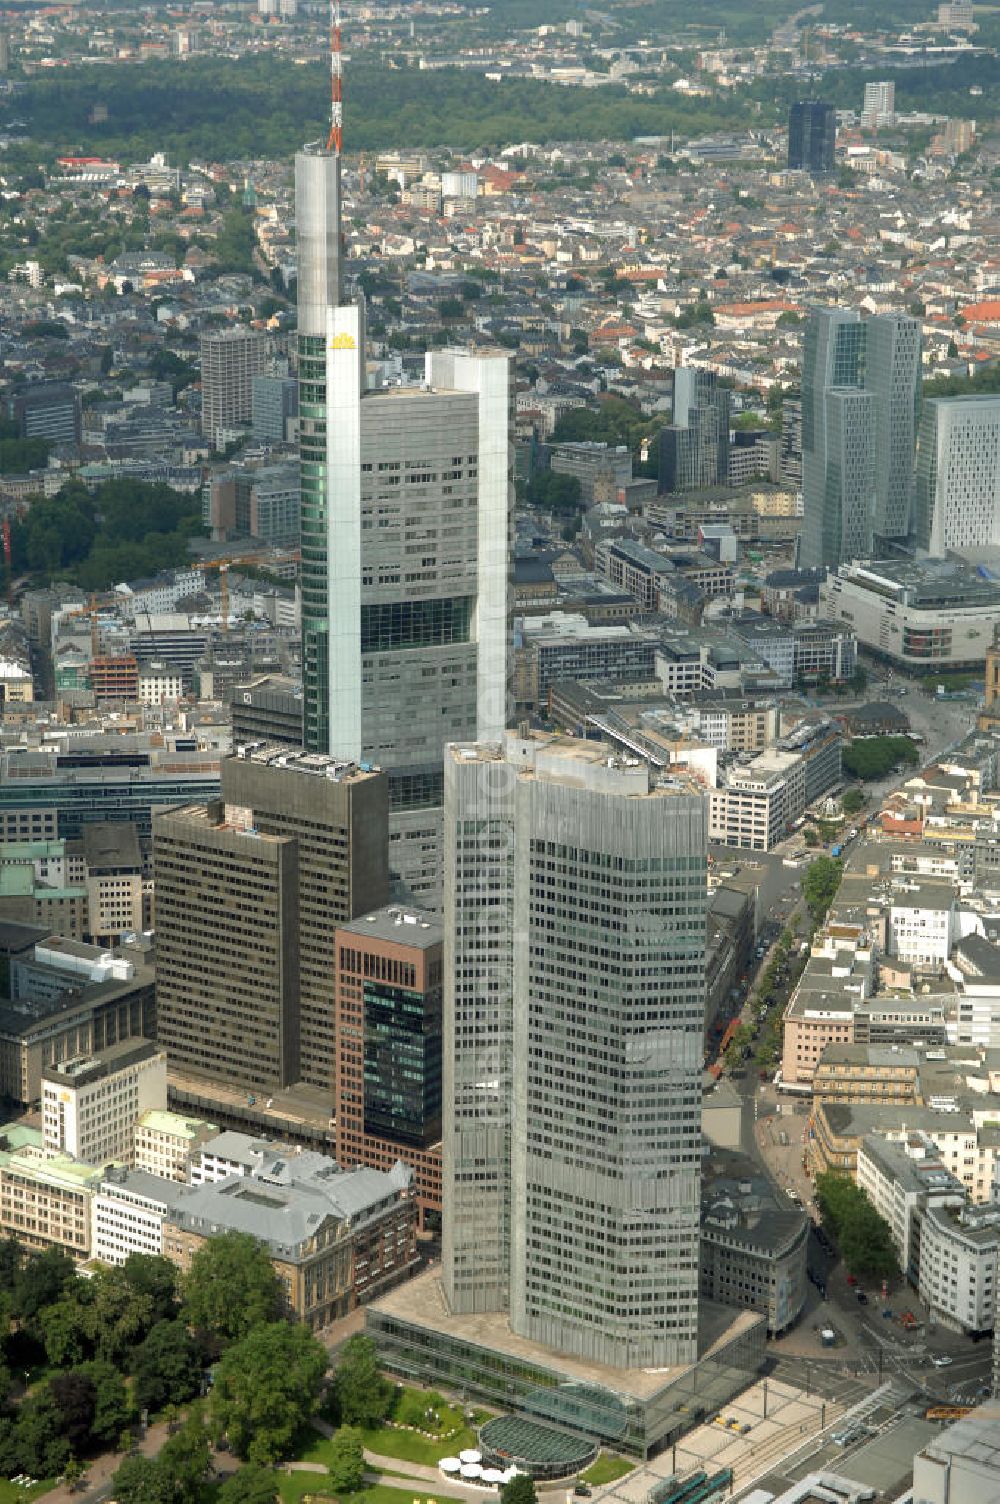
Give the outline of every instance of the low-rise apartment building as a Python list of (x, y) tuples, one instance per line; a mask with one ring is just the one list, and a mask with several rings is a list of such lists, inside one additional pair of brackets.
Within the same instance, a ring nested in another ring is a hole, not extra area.
[(918, 1099), (920, 1057), (915, 1050), (897, 1046), (870, 1046), (858, 1043), (826, 1045), (815, 1064), (812, 1082), (813, 1101), (882, 1102), (916, 1103)]

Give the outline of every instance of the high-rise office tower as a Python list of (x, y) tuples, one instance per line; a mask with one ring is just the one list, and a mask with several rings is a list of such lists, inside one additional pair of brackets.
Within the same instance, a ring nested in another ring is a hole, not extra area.
[(674, 373), (674, 389), (672, 422), (660, 431), (659, 489), (661, 493), (675, 492), (727, 483), (729, 463), (731, 396), (729, 389), (719, 385), (715, 372), (678, 367)]
[(803, 526), (798, 560), (804, 567), (834, 567), (846, 559), (870, 557), (888, 540), (906, 538), (910, 525), (913, 479), (913, 447), (920, 378), (920, 330), (917, 320), (897, 314), (862, 320), (856, 309), (825, 309), (812, 313), (804, 331), (802, 366)]
[(863, 127), (875, 129), (882, 127), (891, 127), (895, 124), (894, 83), (890, 81), (880, 81), (865, 84), (861, 123)]
[(283, 836), (258, 836), (242, 818), (228, 819), (222, 801), (173, 809), (154, 817), (154, 865), (157, 906), (157, 1004), (159, 1041), (168, 1048), (171, 1067), (242, 1087), (267, 1090), (292, 1085), (299, 1079), (299, 983), (297, 957), (298, 870), (296, 841)]
[(294, 838), (298, 848), (298, 941), (301, 1079), (318, 1087), (332, 1086), (334, 1077), (335, 999), (335, 938), (337, 926), (383, 905), (388, 897), (387, 841), (387, 781), (384, 774), (346, 760), (302, 752), (283, 746), (249, 746), (221, 764), (222, 799), (231, 807), (249, 811), (252, 826), (261, 834)]
[(451, 739), (498, 735), (506, 723), (510, 457), (510, 357), (506, 352), (436, 351), (426, 358), (425, 386), (366, 391), (363, 306), (342, 299), (340, 261), (340, 165), (338, 152), (309, 147), (296, 158), (302, 539), (304, 734), (306, 746), (344, 758), (374, 760), (390, 774), (390, 865), (422, 903), (439, 901), (443, 744)]
[(428, 911), (393, 905), (337, 928), (335, 1123), (336, 1158), (343, 1165), (363, 1165), (387, 1171), (401, 1158), (413, 1169), (421, 1215), (441, 1212), (442, 997), (442, 933), (440, 920)]
[(565, 1353), (616, 1367), (657, 1367), (688, 1362), (696, 1352), (700, 1151), (700, 1090), (706, 923), (706, 810), (703, 792), (692, 782), (653, 775), (647, 766), (590, 743), (542, 735), (524, 739), (508, 734), (504, 744), (451, 745), (445, 760), (445, 1082), (443, 1279), (447, 1297), (456, 1312), (507, 1310), (514, 1333)]
[(913, 508), (914, 454), (921, 389), (921, 321), (908, 315), (886, 314), (865, 319), (864, 387), (873, 397), (875, 428), (876, 498), (873, 526), (876, 548), (889, 540), (904, 541), (910, 532)]
[(794, 101), (790, 108), (788, 124), (788, 169), (805, 171), (814, 176), (830, 175), (835, 168), (836, 112), (833, 105), (822, 101)]
[(943, 556), (950, 549), (975, 548), (1000, 544), (1000, 395), (976, 395), (928, 400), (922, 412), (917, 445), (914, 527), (916, 545), (935, 556)]
[(251, 395), (252, 423), (253, 438), (256, 443), (267, 444), (283, 444), (288, 442), (290, 420), (296, 415), (298, 391), (296, 378), (286, 375), (271, 375), (264, 374), (253, 377)]
[(334, 1078), (335, 938), (337, 926), (384, 904), (388, 895), (386, 778), (381, 773), (285, 746), (256, 743), (222, 762), (222, 800), (208, 806), (195, 806), (157, 818), (154, 836), (154, 871), (157, 891), (158, 1033), (173, 1065), (244, 1084), (285, 1085), (300, 1080), (332, 1091)]
[(836, 566), (845, 556), (866, 557), (870, 555), (874, 509), (874, 411), (870, 399), (861, 395), (863, 365), (864, 331), (858, 311), (851, 309), (825, 309), (812, 314), (803, 333), (802, 364), (803, 523), (798, 560), (803, 567)]
[(246, 328), (232, 328), (201, 335), (202, 432), (215, 448), (223, 448), (232, 432), (248, 427), (252, 419), (253, 378), (264, 372), (266, 358), (266, 340), (264, 335)]

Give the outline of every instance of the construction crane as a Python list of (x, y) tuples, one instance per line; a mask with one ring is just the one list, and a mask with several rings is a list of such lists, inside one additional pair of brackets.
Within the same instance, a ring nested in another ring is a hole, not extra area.
[[(231, 566), (243, 564), (267, 567), (275, 562), (271, 553), (256, 553), (210, 560), (201, 560), (196, 567), (204, 570), (215, 569), (219, 571), (221, 624), (223, 633), (229, 632), (229, 600), (228, 573)], [(284, 556), (290, 562), (300, 561), (300, 552), (296, 550)]]

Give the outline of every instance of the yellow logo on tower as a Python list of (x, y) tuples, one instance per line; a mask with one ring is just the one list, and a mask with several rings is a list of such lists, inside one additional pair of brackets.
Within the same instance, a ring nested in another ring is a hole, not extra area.
[(356, 342), (353, 336), (345, 331), (332, 336), (330, 343), (330, 350), (356, 350)]

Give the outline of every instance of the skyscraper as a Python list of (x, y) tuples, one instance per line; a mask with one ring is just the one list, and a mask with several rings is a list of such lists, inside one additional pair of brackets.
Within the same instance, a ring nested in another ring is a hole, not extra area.
[(514, 1333), (565, 1353), (620, 1368), (673, 1365), (696, 1354), (701, 1071), (706, 919), (706, 815), (704, 795), (694, 783), (652, 776), (648, 767), (589, 743), (541, 735), (523, 740), (509, 733), (504, 745), (451, 746), (445, 758), (445, 978), (444, 1289), (455, 1312), (507, 1310)]
[(659, 488), (661, 492), (675, 492), (727, 483), (729, 464), (731, 393), (719, 384), (715, 372), (678, 367), (674, 373), (674, 389), (672, 423), (661, 430), (660, 443)]
[(802, 380), (803, 525), (798, 562), (806, 567), (835, 567), (846, 559), (870, 557), (888, 540), (907, 537), (912, 507), (914, 433), (920, 381), (920, 329), (917, 320), (898, 314), (865, 319), (854, 309), (822, 309), (810, 315), (803, 339)]
[(864, 385), (874, 399), (876, 480), (876, 506), (873, 524), (876, 546), (886, 540), (905, 540), (910, 531), (913, 510), (914, 454), (921, 387), (921, 321), (908, 315), (890, 314), (871, 317), (864, 321), (865, 339)]
[(796, 101), (790, 106), (788, 126), (788, 169), (805, 171), (815, 176), (832, 174), (835, 165), (836, 113), (834, 105), (821, 101)]
[(249, 426), (252, 419), (252, 394), (254, 377), (263, 373), (266, 355), (266, 339), (262, 334), (249, 329), (238, 327), (201, 335), (202, 432), (216, 448), (224, 448), (230, 433)]
[(222, 801), (166, 811), (154, 818), (155, 879), (157, 899), (157, 993), (158, 1039), (168, 1047), (171, 1066), (245, 1088), (273, 1089), (290, 1085), (299, 1079), (299, 984), (296, 948), (298, 909), (298, 866), (295, 840), (278, 836), (259, 837), (239, 821), (227, 821)]
[(949, 549), (976, 548), (1000, 544), (1000, 395), (977, 395), (929, 400), (923, 408), (917, 446), (914, 530), (916, 545), (935, 556), (943, 556)]
[[(805, 567), (834, 566), (844, 558), (846, 538), (850, 537), (859, 557), (869, 556), (874, 512), (874, 414), (870, 398), (847, 403), (834, 399), (834, 392), (860, 398), (864, 333), (857, 310), (827, 309), (812, 313), (804, 333), (802, 353), (802, 434), (804, 515), (798, 563)], [(836, 435), (830, 432), (835, 421)]]
[(449, 739), (499, 735), (506, 722), (510, 456), (509, 452), (510, 356), (503, 351), (442, 350), (427, 355), (423, 387), (366, 391), (363, 306), (342, 299), (340, 263), (340, 167), (338, 154), (310, 146), (296, 160), (297, 217), (299, 228), (299, 344), (304, 692), (304, 734), (307, 747), (352, 759), (374, 760), (389, 772), (391, 867), (423, 902), (439, 901), (443, 744)]

